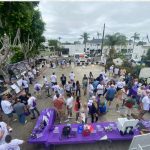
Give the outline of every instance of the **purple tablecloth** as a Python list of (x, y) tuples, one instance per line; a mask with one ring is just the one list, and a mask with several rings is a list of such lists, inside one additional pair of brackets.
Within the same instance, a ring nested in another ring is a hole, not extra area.
[[(96, 131), (95, 133), (91, 133), (90, 136), (84, 137), (80, 134), (77, 133), (75, 137), (70, 138), (66, 139), (61, 138), (61, 136), (62, 130), (65, 125), (54, 125), (55, 116), (55, 112), (54, 109), (46, 109), (44, 110), (43, 110), (39, 118), (35, 127), (36, 128), (38, 127), (43, 117), (43, 115), (46, 115), (48, 111), (49, 112), (50, 112), (49, 124), (47, 125), (42, 134), (42, 137), (37, 138), (35, 139), (29, 138), (29, 143), (43, 143), (46, 145), (51, 145), (68, 144), (87, 143), (92, 143), (103, 140), (113, 140), (111, 141), (119, 140), (117, 141), (126, 140), (132, 140), (133, 136), (138, 135), (140, 134), (137, 128), (134, 131), (134, 135), (127, 135), (121, 136), (117, 128), (117, 126), (116, 122), (103, 122), (91, 124), (94, 128)], [(106, 127), (113, 124), (113, 126), (114, 130), (108, 132), (104, 130), (102, 131), (97, 131), (97, 129), (96, 125), (100, 125), (103, 130), (105, 126)], [(79, 125), (80, 124), (72, 124), (71, 127), (72, 129), (75, 128), (77, 129)], [(144, 121), (146, 122), (141, 122), (145, 125), (150, 127), (150, 121)], [(54, 127), (58, 127), (59, 131), (59, 133), (54, 133), (53, 131)], [(102, 139), (103, 138), (105, 139)]]
[(42, 136), (38, 138), (35, 139), (29, 138), (28, 142), (31, 143), (46, 143), (47, 139), (47, 138), (49, 135), (51, 129), (52, 129), (55, 119), (55, 110), (53, 109), (48, 108), (46, 109), (41, 112), (40, 117), (39, 117), (35, 126), (33, 130), (33, 132), (35, 128), (39, 127), (40, 124), (43, 119), (43, 117), (45, 114), (46, 116), (48, 111), (50, 115), (48, 124), (45, 128), (42, 133)]
[[(95, 131), (96, 129), (96, 125), (101, 125), (102, 129), (104, 127), (106, 127), (111, 124), (115, 124), (114, 125), (116, 128), (115, 130), (107, 132), (104, 130), (99, 132), (93, 133), (90, 134), (90, 136), (84, 137), (80, 134), (77, 133), (76, 137), (67, 139), (65, 138), (66, 139), (61, 139), (61, 134), (62, 130), (65, 125), (60, 125), (54, 126), (59, 128), (59, 133), (53, 133), (53, 131), (49, 134), (47, 138), (48, 138), (47, 144), (49, 145), (54, 144), (54, 145), (63, 144), (69, 144), (86, 143), (92, 143), (103, 140), (101, 138), (105, 136), (107, 136), (107, 139), (105, 140), (120, 140), (118, 141), (123, 140), (132, 140), (133, 137), (135, 135), (139, 135), (139, 131), (137, 130), (134, 131), (134, 135), (133, 136), (132, 135), (127, 135), (121, 136), (117, 128), (118, 127), (117, 126), (115, 122), (102, 122), (100, 123), (92, 124), (94, 128)], [(71, 128), (77, 128), (79, 124), (73, 124), (72, 123)]]

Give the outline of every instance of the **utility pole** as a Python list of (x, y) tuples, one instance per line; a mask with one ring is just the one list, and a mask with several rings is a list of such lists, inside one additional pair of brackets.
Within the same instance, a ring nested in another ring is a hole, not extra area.
[(102, 54), (104, 41), (105, 31), (105, 24), (104, 22), (103, 31), (102, 39), (101, 50), (101, 56)]

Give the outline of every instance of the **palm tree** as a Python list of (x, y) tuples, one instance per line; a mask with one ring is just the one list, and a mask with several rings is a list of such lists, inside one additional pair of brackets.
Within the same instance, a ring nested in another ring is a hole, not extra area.
[(140, 39), (139, 35), (140, 36), (141, 35), (135, 32), (133, 36), (130, 38), (133, 38), (134, 42), (133, 43), (133, 48), (134, 50), (135, 42), (135, 41)]
[(115, 47), (114, 46), (119, 45), (123, 46), (121, 45), (126, 45), (127, 40), (125, 35), (118, 33), (116, 33), (112, 35), (106, 35), (105, 37), (104, 44), (108, 46), (109, 46), (110, 50), (109, 52), (109, 56), (112, 60), (114, 58), (115, 52)]
[(83, 43), (85, 46), (85, 53), (86, 51), (86, 45), (89, 38), (90, 38), (88, 33), (86, 32), (84, 32), (81, 36), (82, 40), (83, 38)]

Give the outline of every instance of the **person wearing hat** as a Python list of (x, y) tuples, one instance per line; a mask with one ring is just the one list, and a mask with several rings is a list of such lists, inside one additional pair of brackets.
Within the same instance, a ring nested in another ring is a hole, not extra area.
[(116, 90), (113, 84), (112, 85), (111, 83), (110, 88), (107, 89), (106, 95), (106, 99), (108, 102), (108, 107), (110, 107), (111, 103), (113, 100), (115, 96), (116, 92)]

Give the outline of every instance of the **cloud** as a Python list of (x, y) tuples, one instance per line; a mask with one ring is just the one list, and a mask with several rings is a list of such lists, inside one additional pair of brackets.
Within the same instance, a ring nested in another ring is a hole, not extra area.
[(84, 1), (80, 2), (71, 1), (71, 2), (64, 1), (64, 2), (59, 1), (53, 2), (55, 1), (50, 1), (42, 0), (40, 3), (39, 8), (41, 12), (43, 20), (46, 24), (46, 29), (44, 33), (47, 39), (54, 38), (62, 37), (62, 41), (71, 41), (78, 40), (80, 36), (84, 31), (90, 33), (91, 39), (98, 32), (102, 33), (103, 25), (106, 22), (106, 34), (112, 34), (110, 33), (120, 32), (130, 36), (134, 34), (134, 32), (139, 32), (143, 36), (149, 33), (150, 35), (150, 30), (149, 26), (150, 22), (149, 15), (150, 6), (150, 2), (92, 2), (88, 2)]

